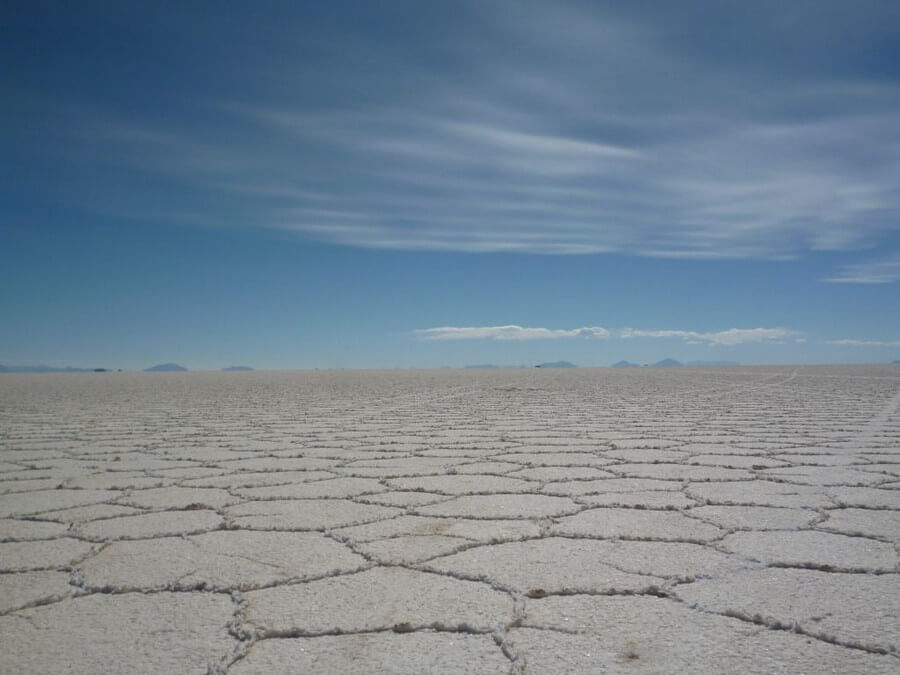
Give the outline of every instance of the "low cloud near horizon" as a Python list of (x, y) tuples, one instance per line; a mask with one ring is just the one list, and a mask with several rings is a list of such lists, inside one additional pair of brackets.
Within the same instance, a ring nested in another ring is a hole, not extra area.
[(887, 341), (879, 340), (844, 339), (843, 339), (829, 341), (825, 344), (859, 347), (900, 347), (900, 340)]
[(714, 346), (730, 346), (748, 343), (775, 342), (790, 336), (797, 335), (796, 331), (780, 328), (734, 328), (717, 332), (707, 332), (676, 330), (641, 330), (630, 328), (624, 328), (614, 333), (602, 327), (585, 327), (570, 329), (554, 329), (543, 327), (524, 327), (516, 325), (460, 327), (447, 326), (415, 330), (417, 336), (430, 341), (470, 340), (479, 339), (502, 340), (539, 340), (573, 338), (608, 339), (613, 337), (622, 339), (641, 338), (668, 339), (680, 339), (689, 344), (702, 344)]
[(564, 329), (551, 329), (540, 327), (525, 327), (513, 325), (503, 326), (471, 327), (438, 327), (413, 331), (425, 340), (442, 341), (480, 339), (503, 340), (538, 340), (568, 338), (583, 338), (606, 339), (610, 337), (609, 331), (600, 327), (585, 327), (568, 330)]
[(795, 334), (795, 332), (784, 328), (751, 328), (747, 329), (735, 328), (717, 332), (706, 332), (675, 330), (637, 330), (630, 328), (625, 328), (618, 335), (622, 338), (679, 338), (691, 344), (724, 345), (728, 346), (749, 343), (769, 342), (776, 341)]

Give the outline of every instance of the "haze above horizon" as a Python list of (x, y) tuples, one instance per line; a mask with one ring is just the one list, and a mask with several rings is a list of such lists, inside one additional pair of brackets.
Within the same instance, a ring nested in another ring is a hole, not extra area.
[(204, 370), (245, 362), (259, 368), (430, 367), (570, 361), (587, 366), (626, 361), (737, 361), (745, 364), (884, 363), (900, 356), (900, 2), (764, 1), (750, 4), (725, 2), (305, 3), (234, 4), (10, 2), (0, 8), (4, 143), (0, 197), (0, 364), (140, 368), (170, 360)]

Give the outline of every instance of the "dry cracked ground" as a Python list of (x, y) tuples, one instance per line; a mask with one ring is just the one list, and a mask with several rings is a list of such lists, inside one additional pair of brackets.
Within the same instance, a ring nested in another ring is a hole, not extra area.
[(609, 370), (0, 375), (0, 672), (5, 673), (537, 673), (900, 673), (900, 366)]

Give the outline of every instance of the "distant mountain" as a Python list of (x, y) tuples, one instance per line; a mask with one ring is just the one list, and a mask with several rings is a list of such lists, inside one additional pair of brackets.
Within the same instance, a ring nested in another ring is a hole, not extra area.
[(252, 371), (255, 369), (249, 366), (230, 366), (222, 369), (222, 370), (227, 372)]
[(900, 360), (895, 360), (891, 362), (894, 364), (900, 364)]
[(721, 361), (710, 360), (712, 361), (690, 361), (685, 365), (692, 366), (738, 366), (741, 364), (739, 362), (723, 360)]
[(536, 365), (535, 368), (576, 368), (577, 366), (571, 362), (563, 361), (558, 361), (554, 362), (548, 362)]
[(663, 360), (653, 364), (651, 364), (655, 367), (672, 367), (683, 366), (682, 363), (674, 359), (668, 358)]
[(175, 363), (164, 363), (162, 364), (158, 364), (148, 368), (144, 369), (144, 372), (183, 372), (188, 370), (187, 368)]
[(641, 366), (636, 363), (630, 362), (625, 360), (621, 360), (611, 365), (611, 367), (616, 368), (636, 368)]
[(107, 372), (106, 368), (85, 368), (63, 367), (57, 367), (41, 365), (9, 366), (0, 365), (0, 372), (8, 372), (12, 373), (16, 372), (39, 373), (45, 372), (47, 373), (70, 372)]

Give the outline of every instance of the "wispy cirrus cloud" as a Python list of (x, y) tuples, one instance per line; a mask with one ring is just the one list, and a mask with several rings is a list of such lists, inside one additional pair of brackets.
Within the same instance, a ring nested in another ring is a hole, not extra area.
[[(230, 100), (222, 101), (220, 91), (186, 90), (171, 103), (186, 109), (150, 119), (100, 120), (73, 154), (98, 160), (123, 186), (117, 200), (137, 216), (177, 200), (178, 212), (196, 211), (225, 225), (286, 230), (331, 243), (370, 248), (554, 254), (604, 253), (673, 258), (793, 258), (812, 252), (857, 250), (889, 241), (900, 227), (900, 165), (898, 161), (900, 86), (886, 58), (880, 72), (861, 56), (895, 43), (888, 29), (900, 15), (885, 3), (868, 3), (864, 11), (834, 1), (826, 12), (761, 0), (753, 13), (703, 4), (703, 17), (720, 30), (699, 31), (698, 6), (642, 12), (627, 6), (521, 2), (514, 14), (489, 3), (458, 3), (452, 13), (426, 12), (407, 36), (384, 35), (302, 18), (304, 59), (281, 58), (295, 52), (296, 30), (272, 30), (273, 42), (257, 52), (222, 48), (223, 70), (235, 73)], [(886, 283), (898, 279), (897, 261), (864, 268), (849, 266), (828, 280), (847, 283)], [(739, 43), (759, 45), (759, 49), (722, 53), (722, 31)], [(819, 53), (822, 43), (831, 46), (821, 64), (798, 54)], [(82, 193), (94, 200), (110, 198), (90, 188)], [(784, 32), (784, 25), (803, 25), (804, 31)], [(129, 182), (123, 164), (138, 174)], [(112, 136), (103, 129), (128, 129)], [(105, 182), (91, 175), (91, 186)]]
[(795, 332), (784, 328), (734, 328), (717, 332), (705, 332), (678, 330), (641, 330), (626, 328), (619, 332), (619, 337), (626, 338), (672, 338), (681, 339), (690, 344), (698, 344), (730, 346), (748, 343), (754, 343), (778, 341), (795, 334)]
[(885, 284), (900, 281), (900, 253), (890, 258), (841, 266), (837, 275), (833, 277), (824, 280), (833, 283), (866, 284)]
[(610, 337), (609, 331), (601, 327), (586, 327), (571, 329), (552, 329), (541, 327), (525, 327), (513, 325), (503, 326), (465, 327), (439, 327), (417, 330), (413, 333), (426, 340), (442, 341), (483, 339), (517, 341), (574, 338), (606, 339)]
[(859, 347), (900, 347), (900, 340), (887, 341), (877, 340), (842, 339), (841, 339), (828, 341), (825, 344)]

